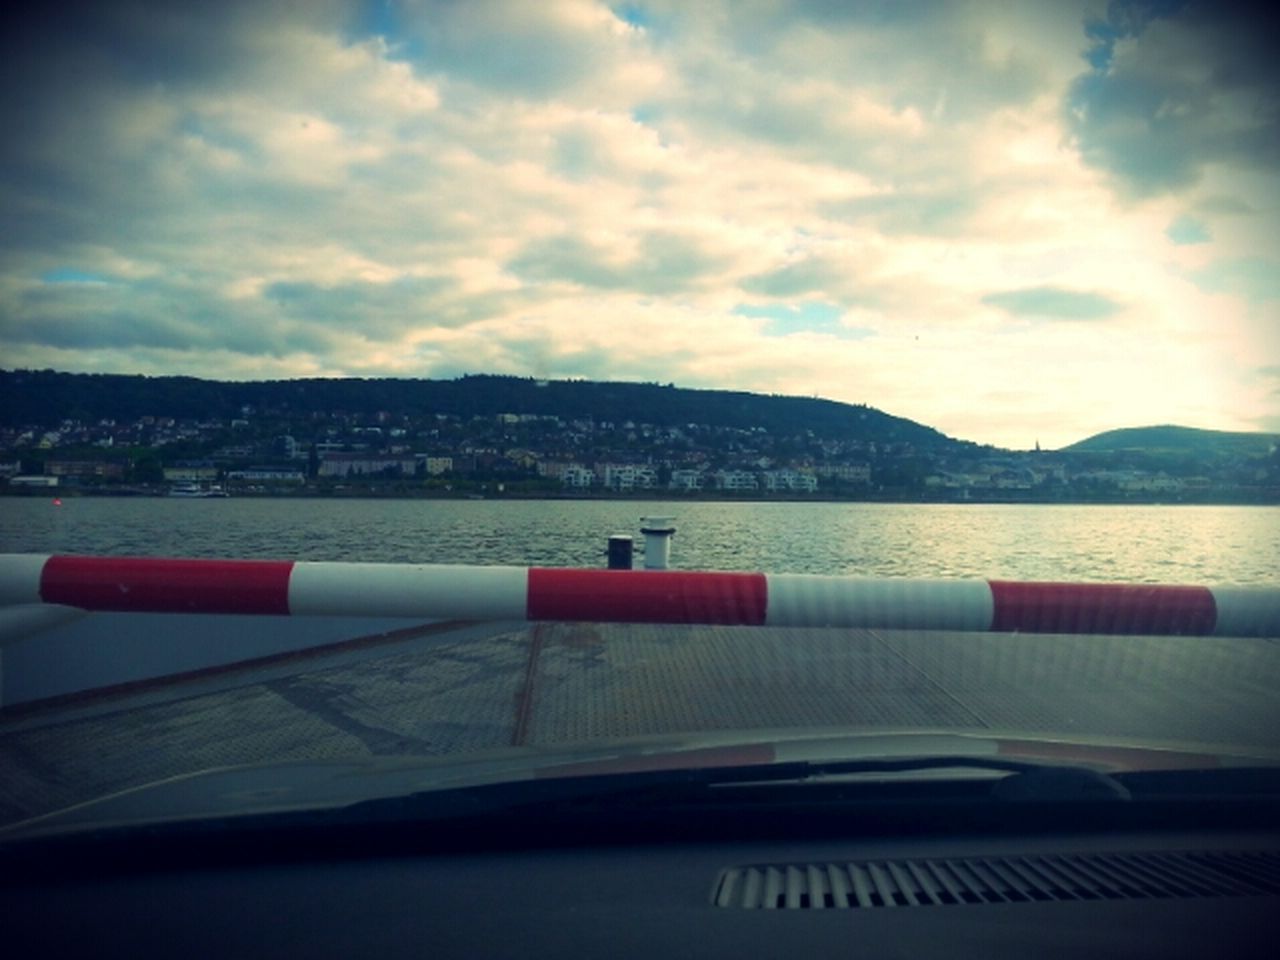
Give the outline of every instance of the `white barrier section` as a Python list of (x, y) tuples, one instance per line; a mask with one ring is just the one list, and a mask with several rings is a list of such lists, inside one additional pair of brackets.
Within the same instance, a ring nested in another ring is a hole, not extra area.
[(1216, 609), (1216, 618), (1213, 634), (1224, 636), (1276, 636), (1280, 626), (1280, 591), (1270, 587), (1211, 587)]
[(502, 620), (522, 620), (526, 618), (527, 569), (523, 567), (344, 563), (340, 562), (299, 562), (294, 565), (289, 583), (288, 607), (292, 615), (324, 615)]
[(12, 554), (0, 554), (0, 606), (41, 603), (41, 582), (43, 569), (50, 555)]
[(864, 579), (791, 574), (771, 574), (767, 576), (768, 589), (767, 626), (843, 627), (964, 630), (985, 631), (991, 628), (994, 608), (991, 590), (986, 581), (961, 581)]

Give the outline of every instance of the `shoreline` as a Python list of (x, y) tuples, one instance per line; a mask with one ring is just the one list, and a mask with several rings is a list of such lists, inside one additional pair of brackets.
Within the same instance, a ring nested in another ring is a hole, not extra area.
[(45, 487), (25, 489), (0, 489), (0, 497), (68, 499), (92, 498), (105, 499), (303, 500), (388, 500), (461, 501), (470, 500), (530, 502), (541, 501), (574, 502), (755, 503), (868, 503), (932, 505), (1189, 506), (1280, 506), (1280, 496), (1256, 495), (1155, 498), (1119, 495), (1087, 497), (984, 496), (952, 497), (885, 493), (871, 496), (809, 494), (745, 495), (707, 493), (685, 494), (657, 491), (577, 493), (515, 491), (472, 493), (363, 489), (356, 491), (287, 490), (229, 491), (226, 497), (170, 498), (167, 488), (88, 489), (77, 487)]

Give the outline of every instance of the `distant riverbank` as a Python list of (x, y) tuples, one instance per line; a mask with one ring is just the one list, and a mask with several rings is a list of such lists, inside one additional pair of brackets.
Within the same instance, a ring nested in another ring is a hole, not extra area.
[[(249, 499), (508, 501), (641, 501), (659, 498), (680, 503), (849, 503), (992, 505), (1010, 504), (1043, 505), (1125, 505), (1280, 506), (1280, 495), (1267, 491), (1196, 491), (1162, 495), (1100, 491), (1091, 495), (1054, 495), (993, 490), (935, 492), (895, 490), (803, 493), (755, 491), (706, 491), (688, 492), (649, 490), (621, 491), (552, 491), (500, 489), (496, 486), (480, 491), (460, 491), (364, 486), (341, 489), (275, 487), (254, 489), (228, 488), (228, 498)], [(169, 498), (169, 485), (94, 486), (0, 487), (0, 496), (15, 497)]]

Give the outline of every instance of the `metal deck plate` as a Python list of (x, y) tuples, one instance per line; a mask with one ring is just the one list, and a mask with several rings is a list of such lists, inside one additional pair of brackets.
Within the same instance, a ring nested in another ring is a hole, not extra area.
[(211, 767), (267, 761), (403, 754), (441, 755), (519, 744), (545, 744), (653, 734), (790, 727), (959, 727), (1278, 746), (1280, 734), (1280, 643), (1273, 640), (1023, 635), (893, 631), (588, 624), (541, 624), (458, 628), (335, 655), (231, 672), (216, 678), (179, 678), (139, 691), (0, 714), (0, 822), (7, 822), (151, 781)]

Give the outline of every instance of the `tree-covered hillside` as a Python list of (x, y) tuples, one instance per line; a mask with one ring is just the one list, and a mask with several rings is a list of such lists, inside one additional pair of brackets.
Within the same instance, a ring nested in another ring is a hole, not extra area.
[(1274, 434), (1216, 431), (1170, 425), (1153, 426), (1117, 429), (1095, 435), (1065, 448), (1066, 451), (1077, 453), (1121, 453), (1134, 452), (1186, 456), (1202, 459), (1231, 456), (1263, 456), (1275, 449), (1280, 438)]
[(778, 436), (813, 432), (814, 436), (886, 442), (905, 442), (922, 447), (939, 447), (956, 443), (930, 427), (868, 407), (812, 398), (773, 396), (717, 390), (694, 390), (648, 383), (618, 383), (582, 381), (546, 381), (504, 376), (469, 376), (454, 380), (371, 379), (315, 379), (255, 382), (227, 382), (181, 377), (149, 377), (0, 370), (0, 425), (55, 425), (64, 420), (96, 421), (103, 418), (130, 420), (146, 415), (190, 419), (238, 417), (247, 409), (299, 418), (313, 411), (336, 411), (372, 416), (380, 412), (417, 416), (439, 413), (456, 415), (539, 414), (564, 418), (643, 422), (664, 426), (694, 423), (743, 429), (761, 428)]

